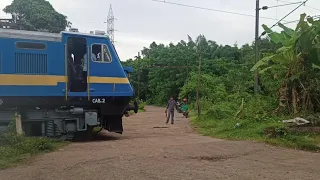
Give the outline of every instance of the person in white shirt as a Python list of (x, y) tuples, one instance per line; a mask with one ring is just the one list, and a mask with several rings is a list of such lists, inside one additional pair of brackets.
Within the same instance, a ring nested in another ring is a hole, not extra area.
[(71, 54), (72, 61), (74, 64), (74, 54)]
[[(88, 57), (87, 52), (83, 57), (82, 61), (83, 60), (82, 64), (83, 70), (83, 76), (86, 82), (87, 78), (87, 72), (88, 64), (87, 66), (88, 62), (88, 58), (87, 55)], [(93, 53), (91, 53), (91, 59), (94, 61), (98, 60), (97, 59), (95, 54)]]
[[(87, 52), (83, 57), (83, 63), (82, 61), (83, 71), (86, 72), (87, 72), (87, 62), (88, 64), (87, 55), (88, 57)], [(97, 61), (97, 58), (95, 54), (93, 53), (91, 53), (91, 58), (93, 61)]]

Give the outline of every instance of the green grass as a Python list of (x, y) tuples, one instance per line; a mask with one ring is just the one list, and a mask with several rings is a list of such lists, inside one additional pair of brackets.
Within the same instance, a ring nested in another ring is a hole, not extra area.
[[(138, 113), (141, 112), (145, 112), (146, 110), (145, 111), (146, 102), (143, 102), (139, 101), (138, 104)], [(130, 111), (129, 114), (131, 115), (136, 114), (132, 111)]]
[(63, 142), (56, 140), (44, 138), (26, 137), (4, 134), (0, 134), (0, 169), (8, 168), (17, 164), (34, 156), (35, 155), (47, 152), (50, 152), (55, 150), (67, 144), (67, 142)]
[[(208, 118), (199, 120), (196, 116), (191, 116), (191, 121), (193, 126), (197, 127), (198, 132), (206, 136), (210, 136), (223, 139), (236, 140), (252, 140), (280, 146), (303, 150), (314, 151), (320, 151), (320, 135), (303, 133), (288, 133), (285, 129), (284, 124), (279, 122), (276, 120), (268, 119), (267, 121), (245, 120), (239, 120), (231, 118), (228, 119), (216, 120)], [(286, 133), (275, 137), (267, 137), (264, 133), (264, 129), (269, 127), (279, 128), (277, 129), (284, 128), (281, 132)], [(240, 122), (240, 127), (236, 128), (234, 127), (237, 122)]]
[(139, 112), (144, 112), (145, 110), (145, 106), (147, 105), (146, 102), (139, 102), (138, 104), (138, 108)]

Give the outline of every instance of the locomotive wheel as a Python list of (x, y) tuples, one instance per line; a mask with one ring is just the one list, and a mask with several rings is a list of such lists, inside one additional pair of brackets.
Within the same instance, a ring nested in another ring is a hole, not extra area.
[(122, 134), (123, 131), (122, 118), (123, 115), (106, 115), (108, 116), (103, 116), (103, 124), (102, 122), (104, 129), (105, 129), (110, 132), (114, 132), (117, 133)]
[(94, 139), (93, 135), (94, 133), (93, 132), (94, 126), (88, 126), (87, 129), (88, 130), (84, 132), (86, 132), (86, 136), (88, 139), (89, 140), (93, 140)]

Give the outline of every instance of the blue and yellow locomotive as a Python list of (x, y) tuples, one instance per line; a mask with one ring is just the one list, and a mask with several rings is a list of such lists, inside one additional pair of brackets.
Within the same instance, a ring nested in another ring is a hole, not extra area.
[(136, 114), (138, 109), (136, 101), (133, 106), (129, 104), (134, 95), (134, 91), (127, 77), (128, 73), (132, 72), (132, 68), (128, 67), (122, 67), (115, 48), (107, 36), (66, 31), (59, 34), (29, 31), (6, 29), (0, 29), (0, 124), (8, 122), (12, 119), (14, 112), (18, 110), (22, 117), (23, 129), (27, 135), (34, 136), (62, 137), (66, 139), (72, 139), (77, 132), (90, 132), (95, 127), (99, 126), (111, 132), (123, 133), (122, 116), (129, 111), (134, 110)]

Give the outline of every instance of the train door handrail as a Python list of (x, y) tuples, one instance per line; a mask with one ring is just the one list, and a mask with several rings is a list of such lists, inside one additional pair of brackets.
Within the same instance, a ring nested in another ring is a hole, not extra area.
[(68, 78), (69, 80), (68, 71), (68, 57), (67, 44), (63, 45), (65, 46), (65, 82), (66, 80), (65, 85), (65, 100), (68, 100)]
[(87, 87), (88, 97), (88, 101), (90, 101), (90, 83), (89, 78), (90, 80), (89, 76), (90, 78), (90, 63), (91, 57), (90, 59), (91, 53), (90, 46), (87, 46), (87, 53), (88, 51), (87, 56), (88, 56), (87, 59), (87, 78), (86, 76), (87, 80)]

